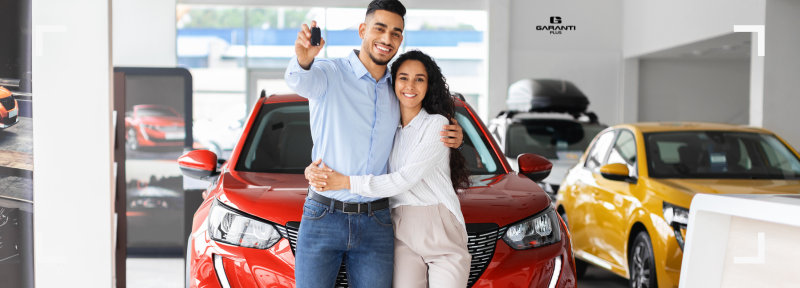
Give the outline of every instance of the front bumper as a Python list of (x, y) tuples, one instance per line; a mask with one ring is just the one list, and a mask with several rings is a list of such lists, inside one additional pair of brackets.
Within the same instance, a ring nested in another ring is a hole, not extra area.
[[(237, 247), (211, 241), (205, 232), (190, 241), (190, 266), (187, 287), (223, 287), (217, 275), (221, 275), (214, 267), (214, 255), (222, 256), (222, 265), (231, 287), (260, 288), (295, 287), (294, 275), (295, 261), (291, 243), (288, 239), (284, 238), (272, 247), (265, 250)], [(555, 288), (576, 288), (576, 281), (569, 237), (562, 228), (562, 241), (559, 243), (529, 250), (513, 250), (502, 239), (497, 240), (494, 254), (483, 272), (472, 287), (478, 288), (501, 287), (525, 287), (548, 288), (555, 269), (556, 258), (560, 259), (560, 273)]]

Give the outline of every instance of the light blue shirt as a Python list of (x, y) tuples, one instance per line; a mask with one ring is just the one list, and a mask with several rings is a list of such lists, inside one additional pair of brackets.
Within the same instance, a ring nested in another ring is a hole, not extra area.
[[(331, 168), (347, 176), (362, 175), (381, 175), (386, 174), (395, 133), (400, 122), (399, 103), (392, 88), (390, 72), (387, 68), (384, 76), (376, 82), (353, 50), (347, 58), (335, 59), (315, 59), (310, 69), (306, 70), (300, 67), (296, 57), (292, 58), (285, 74), (285, 82), (299, 95), (309, 99), (311, 135), (313, 139), (312, 160), (320, 159)], [(380, 199), (351, 194), (348, 188), (343, 190), (327, 191), (319, 194), (344, 202), (368, 202)]]

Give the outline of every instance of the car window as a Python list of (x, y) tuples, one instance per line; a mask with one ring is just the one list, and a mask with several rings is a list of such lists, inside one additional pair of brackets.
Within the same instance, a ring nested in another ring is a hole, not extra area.
[(621, 130), (617, 137), (613, 147), (609, 153), (607, 164), (611, 164), (618, 163), (627, 165), (631, 176), (635, 176), (637, 168), (635, 164), (637, 159), (635, 136), (629, 130)]
[(472, 174), (493, 174), (498, 173), (501, 166), (500, 162), (490, 144), (487, 137), (484, 137), (484, 133), (480, 132), (478, 124), (473, 119), (465, 107), (457, 107), (456, 112), (456, 119), (462, 127), (464, 135), (464, 143), (461, 148), (460, 151), (466, 160), (468, 168)]
[(523, 153), (534, 153), (549, 159), (568, 160), (576, 160), (580, 158), (594, 137), (606, 127), (602, 125), (583, 123), (569, 120), (549, 119), (519, 119), (509, 125), (506, 133), (507, 137), (505, 142), (506, 154), (513, 157)]
[(683, 131), (679, 132), (668, 132), (648, 133), (644, 135), (650, 176), (656, 178), (710, 178), (767, 179), (800, 179), (800, 160), (782, 142), (772, 135), (756, 133), (720, 131)]
[(588, 169), (593, 172), (599, 172), (599, 169), (602, 165), (603, 161), (612, 142), (616, 131), (608, 131), (601, 135), (593, 146), (591, 151), (586, 159), (585, 166)]
[[(272, 173), (303, 174), (305, 167), (312, 163), (311, 152), (313, 145), (309, 123), (309, 110), (307, 102), (290, 102), (264, 105), (249, 131), (235, 168), (236, 171)], [(462, 107), (457, 107), (456, 118), (464, 133), (464, 143), (460, 151), (466, 160), (468, 169), (474, 174), (487, 174), (504, 173), (498, 158), (488, 141), (466, 109)]]

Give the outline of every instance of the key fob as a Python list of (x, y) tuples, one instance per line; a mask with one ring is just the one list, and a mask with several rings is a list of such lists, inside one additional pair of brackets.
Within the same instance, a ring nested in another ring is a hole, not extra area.
[(312, 46), (319, 46), (321, 41), (321, 31), (319, 27), (312, 27), (311, 30), (311, 37), (310, 41)]

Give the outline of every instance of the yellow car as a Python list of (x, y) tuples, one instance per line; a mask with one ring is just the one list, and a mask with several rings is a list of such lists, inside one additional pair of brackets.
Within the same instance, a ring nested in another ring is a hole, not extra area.
[(783, 140), (772, 132), (759, 128), (722, 124), (684, 122), (680, 123), (644, 123), (619, 125), (606, 129), (597, 135), (578, 164), (570, 169), (557, 194), (557, 209), (571, 231), (578, 276), (585, 272), (587, 262), (630, 279), (631, 287), (678, 287), (684, 241), (690, 206), (693, 196), (698, 193), (741, 194), (797, 194), (800, 190), (800, 155)]

